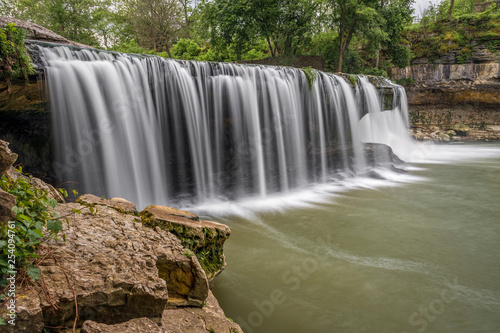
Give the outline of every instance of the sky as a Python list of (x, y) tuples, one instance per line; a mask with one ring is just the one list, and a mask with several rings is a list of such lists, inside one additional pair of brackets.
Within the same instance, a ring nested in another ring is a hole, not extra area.
[(429, 7), (429, 2), (430, 2), (435, 5), (440, 3), (442, 1), (440, 0), (415, 0), (415, 4), (414, 2), (413, 7), (415, 10), (414, 15), (420, 17), (421, 17), (421, 15), (426, 8)]

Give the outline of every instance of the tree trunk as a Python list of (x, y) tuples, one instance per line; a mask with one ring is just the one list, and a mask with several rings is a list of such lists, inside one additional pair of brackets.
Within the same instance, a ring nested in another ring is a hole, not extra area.
[(266, 37), (266, 40), (268, 44), (268, 46), (270, 50), (271, 54), (273, 58), (275, 57), (275, 53), (270, 40), (269, 37)]
[(187, 38), (190, 38), (189, 25), (189, 18), (187, 8), (187, 4), (184, 5), (185, 22), (186, 26), (186, 30)]
[(448, 14), (448, 17), (451, 21), (453, 9), (454, 8), (454, 4), (455, 0), (450, 0), (450, 6)]
[(343, 47), (341, 45), (339, 52), (338, 64), (338, 68), (337, 70), (339, 73), (342, 72), (343, 59), (344, 51)]

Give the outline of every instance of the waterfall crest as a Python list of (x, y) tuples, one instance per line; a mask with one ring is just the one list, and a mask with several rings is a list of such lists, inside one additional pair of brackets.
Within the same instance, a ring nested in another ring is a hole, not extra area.
[(368, 167), (362, 142), (386, 143), (402, 153), (405, 149), (397, 143), (409, 139), (407, 132), (408, 114), (404, 89), (387, 81), (394, 94), (392, 109), (384, 112), (379, 93), (366, 77), (359, 77), (356, 90), (341, 76), (321, 72), (310, 86), (304, 71), (293, 68), (181, 61), (151, 56), (141, 56), (56, 46), (38, 45), (38, 50), (45, 73), (52, 111), (56, 146), (56, 170), (60, 179), (76, 181), (82, 191), (99, 195), (125, 197), (142, 207), (149, 204), (198, 203), (213, 200), (230, 200), (253, 196), (264, 197), (277, 192), (285, 192), (311, 184), (328, 182), (340, 174), (352, 176), (365, 172)]

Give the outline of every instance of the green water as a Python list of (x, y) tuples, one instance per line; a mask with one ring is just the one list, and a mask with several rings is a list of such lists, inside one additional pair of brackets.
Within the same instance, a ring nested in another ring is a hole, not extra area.
[[(232, 235), (225, 245), (228, 266), (216, 283), (214, 291), (228, 317), (239, 323), (246, 333), (261, 332), (500, 332), (500, 145), (464, 146), (441, 146), (435, 154), (442, 162), (411, 164), (420, 169), (412, 169), (402, 176), (403, 183), (364, 183), (348, 190), (323, 191), (321, 195), (300, 194), (289, 207), (278, 202), (279, 210), (257, 213), (246, 217), (213, 213), (211, 217), (232, 227)], [(296, 206), (302, 201), (316, 202), (307, 206)]]

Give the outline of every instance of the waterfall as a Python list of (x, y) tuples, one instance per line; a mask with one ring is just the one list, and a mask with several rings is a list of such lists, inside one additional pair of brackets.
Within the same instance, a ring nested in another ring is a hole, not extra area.
[[(215, 200), (232, 200), (247, 197), (265, 197), (278, 192), (286, 192), (312, 184), (329, 182), (340, 174), (355, 176), (367, 171), (368, 166), (362, 142), (379, 142), (396, 147), (399, 139), (406, 141), (408, 116), (404, 89), (387, 81), (394, 91), (394, 108), (388, 112), (382, 112), (377, 89), (364, 77), (359, 78), (356, 91), (342, 76), (319, 72), (311, 85), (302, 69), (171, 60), (153, 56), (131, 55), (43, 44), (38, 44), (37, 48), (45, 74), (52, 112), (56, 154), (55, 168), (61, 180), (77, 182), (81, 191), (98, 195), (126, 197), (141, 207), (150, 204), (193, 204)], [(362, 104), (368, 105), (368, 116), (360, 117), (365, 113)]]

